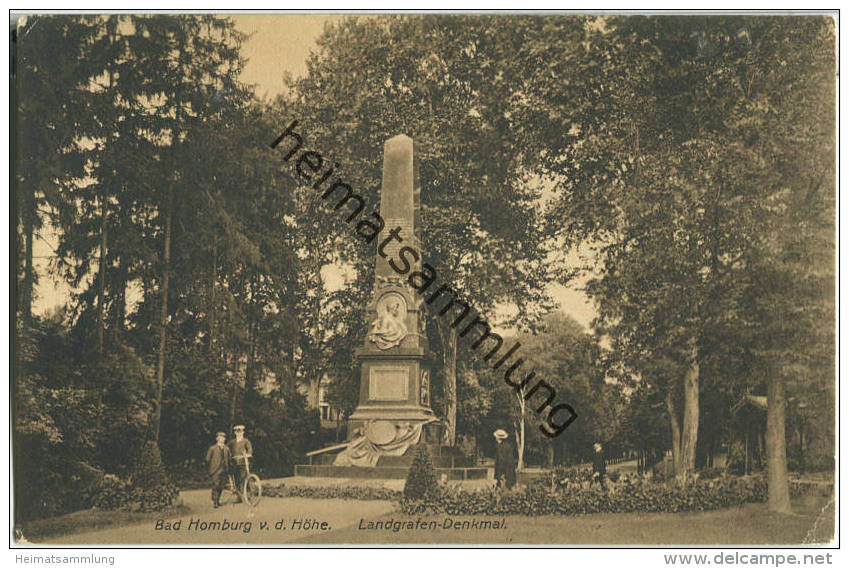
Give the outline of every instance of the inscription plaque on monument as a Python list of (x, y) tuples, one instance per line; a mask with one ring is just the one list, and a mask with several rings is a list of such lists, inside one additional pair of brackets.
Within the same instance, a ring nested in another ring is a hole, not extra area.
[(392, 401), (406, 401), (408, 396), (409, 371), (407, 366), (375, 366), (370, 368), (369, 379), (369, 400)]

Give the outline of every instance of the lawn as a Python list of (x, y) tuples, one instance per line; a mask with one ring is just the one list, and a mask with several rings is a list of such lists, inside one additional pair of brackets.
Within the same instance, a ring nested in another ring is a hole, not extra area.
[(141, 523), (156, 519), (168, 518), (183, 515), (190, 511), (188, 507), (178, 506), (165, 511), (153, 512), (103, 511), (91, 509), (79, 511), (55, 517), (23, 522), (20, 528), (23, 538), (30, 542), (39, 542), (61, 536)]

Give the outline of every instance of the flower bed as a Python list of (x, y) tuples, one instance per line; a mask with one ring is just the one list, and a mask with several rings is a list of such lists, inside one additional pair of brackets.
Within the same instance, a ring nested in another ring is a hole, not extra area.
[[(674, 482), (663, 483), (640, 478), (624, 477), (618, 482), (608, 482), (606, 491), (589, 482), (591, 474), (577, 472), (552, 484), (546, 479), (513, 491), (487, 489), (472, 491), (442, 486), (436, 494), (421, 500), (405, 499), (401, 491), (375, 487), (327, 486), (277, 486), (264, 488), (263, 494), (270, 497), (291, 497), (325, 499), (377, 500), (400, 502), (404, 514), (494, 515), (579, 515), (597, 513), (668, 512), (704, 511), (767, 501), (767, 485), (764, 476), (737, 477), (725, 476), (709, 480), (698, 480), (682, 486)], [(795, 497), (805, 492), (808, 486), (790, 482), (791, 495)]]
[(409, 514), (490, 515), (579, 515), (596, 513), (667, 512), (703, 511), (765, 501), (767, 488), (764, 478), (743, 478), (726, 477), (716, 480), (698, 481), (682, 486), (672, 483), (659, 483), (643, 480), (610, 483), (606, 491), (597, 486), (573, 483), (553, 491), (540, 485), (534, 485), (512, 492), (486, 491), (472, 492), (443, 490), (440, 495), (418, 501), (405, 500), (401, 502), (403, 512)]

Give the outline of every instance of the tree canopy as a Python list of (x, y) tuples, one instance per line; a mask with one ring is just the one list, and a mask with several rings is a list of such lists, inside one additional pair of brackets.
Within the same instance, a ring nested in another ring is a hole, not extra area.
[[(73, 487), (57, 498), (46, 496), (91, 467), (122, 474), (132, 462), (116, 449), (156, 440), (170, 469), (194, 468), (214, 432), (241, 421), (251, 428), (261, 470), (281, 474), (326, 440), (317, 414), (321, 383), (331, 381), (330, 401), (348, 413), (356, 404), (359, 380), (353, 350), (361, 341), (374, 271), (375, 247), (364, 246), (268, 144), (296, 119), (305, 145), (322, 153), (357, 192), (377, 203), (384, 141), (398, 133), (416, 140), (422, 179), (423, 260), (479, 313), (522, 342), (533, 371), (568, 397), (580, 418), (556, 441), (540, 436), (522, 395), (485, 367), (469, 346), (481, 336), (460, 337), (450, 318), (428, 317), (427, 332), (439, 360), (433, 394), (451, 445), (471, 440), (488, 453), (492, 427), (511, 427), (523, 461), (573, 463), (587, 459), (594, 440), (617, 452), (639, 452), (646, 465), (670, 448), (678, 475), (687, 479), (717, 447), (730, 444), (731, 411), (745, 395), (766, 395), (771, 506), (786, 511), (787, 434), (799, 436), (790, 463), (805, 464), (805, 441), (816, 437), (833, 457), (833, 424), (818, 418), (813, 406), (835, 407), (835, 22), (826, 16), (424, 15), (350, 17), (324, 28), (301, 76), (287, 79), (285, 94), (263, 101), (241, 79), (246, 38), (227, 17), (204, 15), (31, 16), (16, 32), (15, 285), (15, 473), (36, 480), (43, 493), (17, 496), (29, 516), (73, 508)], [(51, 314), (34, 313), (38, 275), (33, 251), (38, 238), (56, 244), (48, 271), (74, 289), (65, 306)], [(550, 285), (575, 286), (581, 281), (598, 314), (589, 330), (559, 310)]]

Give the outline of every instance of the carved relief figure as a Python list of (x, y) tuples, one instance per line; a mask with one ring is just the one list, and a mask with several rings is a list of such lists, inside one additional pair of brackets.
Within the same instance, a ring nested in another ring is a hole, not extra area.
[(429, 406), (429, 371), (422, 369), (421, 382), (420, 401), (423, 406)]
[(408, 331), (404, 319), (406, 315), (406, 303), (401, 296), (394, 294), (388, 294), (379, 301), (377, 307), (378, 318), (371, 323), (371, 330), (367, 338), (380, 349), (385, 350), (398, 345), (407, 335)]

